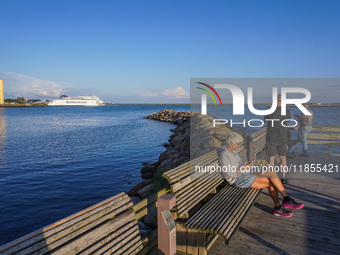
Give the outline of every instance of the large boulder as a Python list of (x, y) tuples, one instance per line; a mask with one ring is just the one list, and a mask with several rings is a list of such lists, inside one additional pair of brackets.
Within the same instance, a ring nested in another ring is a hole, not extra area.
[(154, 177), (154, 173), (152, 172), (146, 172), (148, 173), (143, 173), (141, 176), (142, 179), (152, 179)]
[(165, 151), (159, 156), (159, 162), (162, 162), (169, 159), (173, 159), (177, 157), (177, 156), (180, 152), (176, 150), (172, 149), (169, 149)]
[(151, 172), (154, 173), (156, 171), (158, 163), (156, 162), (157, 163), (150, 164), (142, 168), (141, 171), (142, 175), (143, 173), (147, 173)]
[(163, 161), (157, 168), (161, 173), (163, 173), (172, 169), (172, 159), (168, 159), (168, 160)]
[(143, 238), (147, 236), (150, 236), (155, 230), (151, 228), (142, 222), (140, 221), (138, 221), (139, 230), (141, 235), (141, 238)]
[(187, 130), (186, 129), (190, 128), (190, 121), (187, 121), (182, 124), (177, 126), (174, 131), (177, 133), (183, 133)]
[(138, 198), (139, 196), (142, 200), (143, 199), (149, 196), (150, 192), (151, 188), (152, 190), (153, 185), (152, 183), (148, 185), (137, 191)]
[(138, 191), (146, 186), (151, 184), (152, 182), (152, 180), (150, 179), (148, 180), (146, 180), (140, 183), (139, 183), (130, 189), (127, 193), (129, 196), (136, 196)]
[(185, 162), (189, 161), (189, 158), (187, 157), (181, 157), (179, 158), (174, 160), (173, 163), (173, 167), (176, 167), (180, 165)]
[(131, 196), (130, 199), (131, 197), (131, 202), (135, 205), (142, 201), (139, 197), (135, 196)]
[(174, 138), (170, 140), (170, 145), (174, 147), (176, 147), (176, 145), (178, 145), (182, 143), (185, 138), (184, 134), (177, 134)]
[(150, 210), (145, 217), (144, 222), (146, 225), (152, 228), (156, 229), (157, 227), (157, 208), (154, 208)]
[(207, 136), (211, 135), (215, 137), (217, 139), (223, 142), (227, 137), (230, 132), (232, 132), (233, 131), (225, 127), (215, 127), (217, 128), (212, 128), (207, 131), (206, 134)]

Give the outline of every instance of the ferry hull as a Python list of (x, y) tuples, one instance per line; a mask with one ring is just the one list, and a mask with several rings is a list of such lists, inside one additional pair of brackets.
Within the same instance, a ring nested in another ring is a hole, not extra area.
[(75, 99), (69, 98), (64, 98), (66, 99), (62, 99), (54, 100), (47, 105), (52, 106), (98, 106), (105, 105), (102, 103), (104, 102), (98, 99), (100, 98), (73, 98)]

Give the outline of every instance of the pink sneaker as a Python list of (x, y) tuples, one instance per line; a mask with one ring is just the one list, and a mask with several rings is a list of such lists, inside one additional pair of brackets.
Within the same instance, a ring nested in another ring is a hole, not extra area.
[(284, 202), (282, 203), (282, 207), (286, 208), (295, 209), (300, 209), (304, 207), (304, 204), (302, 203), (298, 203), (296, 202), (292, 199), (291, 198), (288, 202)]
[(281, 208), (280, 209), (276, 209), (274, 208), (272, 212), (273, 215), (276, 216), (288, 217), (292, 217), (293, 216), (293, 212), (281, 206)]

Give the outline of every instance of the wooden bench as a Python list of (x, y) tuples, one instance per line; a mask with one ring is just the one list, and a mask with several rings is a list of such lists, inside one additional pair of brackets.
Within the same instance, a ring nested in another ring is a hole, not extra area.
[[(308, 133), (307, 136), (307, 143), (309, 144), (324, 145), (328, 145), (328, 152), (330, 155), (331, 151), (331, 145), (340, 145), (340, 127), (338, 126), (312, 126), (312, 132)], [(300, 127), (295, 127), (296, 131)]]
[[(192, 254), (205, 254), (219, 235), (230, 241), (242, 222), (243, 219), (253, 204), (260, 191), (255, 189), (245, 189), (233, 187), (228, 185), (224, 187), (224, 179), (220, 172), (209, 173), (195, 172), (195, 166), (213, 166), (218, 164), (219, 153), (223, 148), (219, 150), (215, 150), (163, 174), (170, 184), (171, 192), (176, 198), (177, 205), (174, 212), (177, 219), (177, 251)], [(265, 143), (265, 138), (266, 130), (262, 129), (251, 135), (251, 140), (257, 143), (255, 151), (258, 155), (263, 151)], [(243, 161), (247, 161), (248, 147), (248, 142), (245, 140), (238, 150), (239, 155)], [(208, 195), (219, 191), (216, 196), (202, 207), (200, 204)]]
[(0, 248), (0, 255), (14, 254), (18, 255), (23, 254), (102, 254), (137, 254), (143, 247), (139, 230), (133, 206), (129, 196), (123, 193), (117, 195), (81, 211), (46, 227), (31, 233), (10, 243), (6, 244)]

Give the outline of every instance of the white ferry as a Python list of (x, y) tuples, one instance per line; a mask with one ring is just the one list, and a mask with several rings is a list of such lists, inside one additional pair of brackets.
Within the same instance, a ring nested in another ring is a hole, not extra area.
[(61, 99), (54, 100), (47, 105), (52, 106), (97, 106), (104, 105), (102, 100), (99, 99), (99, 97), (93, 96), (87, 96), (75, 97), (71, 97), (64, 95), (63, 95), (59, 98)]

